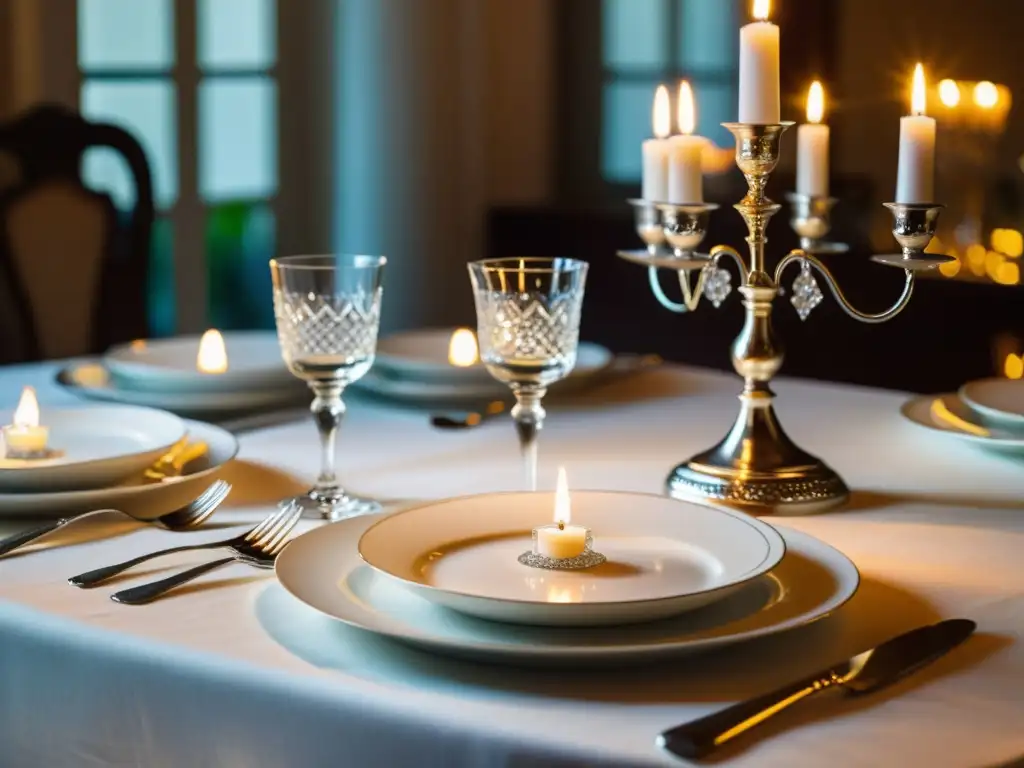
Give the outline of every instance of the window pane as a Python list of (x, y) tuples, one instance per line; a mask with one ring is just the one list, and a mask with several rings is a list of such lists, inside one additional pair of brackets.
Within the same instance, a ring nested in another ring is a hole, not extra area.
[(176, 329), (176, 300), (173, 252), (173, 228), (170, 220), (164, 217), (158, 217), (153, 223), (147, 293), (148, 301), (148, 316), (150, 334), (155, 337), (172, 336)]
[(738, 95), (735, 87), (729, 84), (704, 86), (697, 84), (694, 89), (699, 108), (697, 129), (700, 135), (710, 138), (720, 147), (729, 147), (734, 145), (735, 141), (730, 133), (722, 127), (721, 123), (734, 121), (736, 117), (737, 101)]
[(666, 28), (668, 21), (666, 0), (603, 0), (602, 26), (603, 30), (603, 60), (606, 67), (614, 69), (649, 67), (665, 67), (668, 63), (668, 52)]
[(269, 78), (255, 76), (251, 78), (208, 78), (199, 85), (199, 175), (200, 193), (206, 200), (213, 201), (266, 197), (274, 194), (277, 186), (276, 127), (276, 86)]
[(651, 136), (651, 111), (656, 83), (613, 82), (605, 85), (603, 97), (602, 142), (602, 175), (611, 181), (630, 182), (638, 180), (642, 171), (641, 142)]
[(679, 65), (685, 70), (719, 70), (731, 70), (737, 67), (738, 23), (735, 3), (725, 0), (681, 0), (679, 20)]
[(81, 69), (126, 68), (152, 70), (166, 70), (174, 63), (174, 44), (173, 37), (174, 21), (171, 0), (78, 0), (78, 49), (79, 65)]
[(216, 206), (208, 214), (206, 230), (206, 245), (209, 293), (209, 316), (211, 324), (222, 329), (274, 329), (274, 321), (269, 260), (274, 256), (276, 235), (274, 213), (266, 203), (234, 203)]
[[(81, 107), (83, 115), (91, 120), (115, 124), (132, 133), (145, 150), (154, 184), (154, 196), (157, 207), (165, 208), (175, 203), (178, 193), (176, 112), (174, 85), (166, 80), (111, 82), (86, 80), (81, 89)], [(83, 169), (85, 180), (89, 185), (110, 191), (120, 203), (134, 201), (134, 187), (125, 165), (112, 152), (96, 151), (87, 155)]]
[(204, 68), (243, 68), (262, 69), (272, 65), (276, 57), (276, 9), (274, 0), (199, 0), (197, 16), (199, 65)]

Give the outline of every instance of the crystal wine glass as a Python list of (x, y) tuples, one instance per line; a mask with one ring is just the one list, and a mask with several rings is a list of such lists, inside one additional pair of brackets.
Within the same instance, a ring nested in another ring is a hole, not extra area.
[(325, 255), (321, 256), (295, 256), (271, 260), (274, 307), (278, 336), (284, 361), (295, 376), (306, 381), (315, 395), (310, 407), (321, 441), (321, 470), (313, 488), (298, 500), (307, 510), (308, 515), (334, 520), (380, 510), (379, 502), (356, 497), (343, 491), (336, 476), (335, 449), (337, 431), (346, 409), (341, 396), (345, 387), (365, 375), (373, 363), (379, 327), (384, 257), (359, 255)]
[(580, 317), (588, 265), (583, 261), (559, 258), (508, 258), (473, 262), (468, 265), (475, 295), (481, 360), (494, 378), (509, 385), (517, 401), (511, 412), (521, 445), (527, 488), (537, 490), (537, 435), (542, 427), (545, 414), (541, 401), (550, 385), (566, 377), (576, 365)]

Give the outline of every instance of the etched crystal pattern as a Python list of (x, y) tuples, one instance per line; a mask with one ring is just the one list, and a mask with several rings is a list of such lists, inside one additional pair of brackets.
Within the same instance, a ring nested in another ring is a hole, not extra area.
[(279, 340), (286, 360), (317, 358), (340, 358), (343, 365), (372, 359), (375, 353), (379, 324), (381, 297), (380, 288), (372, 293), (361, 291), (346, 295), (322, 295), (314, 293), (302, 293), (274, 289), (274, 307)]
[(721, 305), (731, 292), (731, 276), (728, 271), (713, 265), (704, 267), (705, 272), (704, 276), (703, 293), (712, 304), (717, 308)]
[(823, 300), (823, 295), (815, 279), (807, 262), (802, 262), (801, 272), (793, 282), (793, 294), (790, 300), (802, 321), (806, 320), (815, 307)]
[(485, 361), (502, 362), (516, 361), (521, 364), (531, 362), (547, 365), (557, 364), (569, 370), (574, 366), (578, 342), (579, 326), (583, 295), (582, 291), (550, 295), (493, 291), (476, 291), (479, 338), (481, 356)]

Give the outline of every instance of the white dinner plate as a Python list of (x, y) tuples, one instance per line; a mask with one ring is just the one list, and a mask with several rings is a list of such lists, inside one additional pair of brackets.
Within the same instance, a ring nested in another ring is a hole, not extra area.
[(987, 422), (975, 413), (954, 393), (938, 395), (926, 395), (913, 398), (901, 406), (901, 413), (914, 424), (976, 445), (1009, 453), (1024, 454), (1024, 432), (1014, 432)]
[(189, 464), (183, 476), (156, 483), (144, 483), (142, 471), (117, 486), (87, 490), (35, 493), (0, 493), (0, 518), (15, 517), (54, 517), (105, 508), (118, 509), (139, 519), (153, 519), (193, 500), (216, 478), (223, 467), (237, 455), (238, 443), (232, 434), (218, 427), (200, 422), (185, 420), (184, 426), (191, 441), (204, 441), (208, 448), (207, 454)]
[(260, 410), (272, 410), (309, 402), (312, 396), (304, 382), (294, 378), (284, 386), (269, 389), (232, 392), (208, 391), (192, 391), (170, 392), (139, 390), (119, 387), (102, 365), (92, 362), (71, 364), (57, 374), (57, 382), (83, 398), (158, 408), (184, 416), (212, 419)]
[(572, 626), (594, 626), (648, 621), (699, 608), (727, 595), (773, 568), (785, 555), (784, 541), (771, 526), (741, 512), (697, 505), (660, 495), (602, 491), (575, 491), (571, 495), (573, 520), (592, 529), (595, 550), (607, 556), (606, 563), (578, 571), (556, 571), (529, 567), (518, 562), (518, 556), (532, 548), (531, 529), (552, 522), (555, 495), (550, 492), (493, 493), (434, 502), (387, 517), (368, 530), (358, 545), (365, 563), (431, 602), (478, 617), (512, 623)]
[[(448, 361), (449, 344), (455, 329), (420, 329), (396, 334), (381, 339), (378, 344), (374, 366), (385, 376), (429, 383), (469, 386), (495, 384), (494, 380), (481, 362), (465, 367), (452, 366)], [(578, 347), (576, 364), (570, 376), (590, 376), (610, 366), (613, 356), (607, 348), (596, 344), (583, 342)]]
[[(49, 428), (48, 447), (52, 456), (36, 459), (0, 458), (0, 490), (26, 492), (45, 490), (80, 490), (104, 487), (114, 484), (152, 464), (185, 435), (185, 426), (177, 416), (160, 410), (127, 406), (107, 406), (76, 409), (43, 407), (41, 422)], [(0, 424), (12, 423), (13, 412), (0, 412)]]
[(222, 373), (202, 373), (196, 367), (200, 336), (137, 341), (111, 348), (102, 359), (104, 365), (120, 388), (169, 393), (214, 392), (232, 395), (242, 392), (282, 389), (294, 383), (295, 379), (284, 364), (276, 333), (263, 331), (225, 332), (223, 336), (228, 358), (228, 369)]
[(356, 547), (361, 536), (380, 516), (352, 518), (313, 530), (293, 540), (277, 559), (276, 574), (284, 589), (301, 602), (327, 616), (363, 630), (433, 652), (474, 660), (524, 665), (581, 666), (646, 662), (721, 647), (803, 626), (829, 615), (851, 598), (858, 588), (859, 576), (855, 565), (840, 552), (805, 534), (780, 527), (788, 552), (777, 568), (743, 587), (732, 595), (701, 609), (674, 618), (640, 624), (603, 628), (512, 626), (470, 617), (428, 602), (362, 563)]
[(969, 382), (959, 389), (959, 396), (967, 406), (988, 420), (1009, 427), (1024, 428), (1024, 381), (1001, 378), (991, 378)]

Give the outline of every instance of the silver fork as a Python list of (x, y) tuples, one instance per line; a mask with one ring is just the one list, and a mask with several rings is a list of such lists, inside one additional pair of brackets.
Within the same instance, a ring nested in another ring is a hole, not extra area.
[(267, 519), (276, 521), (252, 540), (230, 547), (234, 550), (231, 556), (199, 565), (167, 578), (117, 592), (111, 595), (111, 599), (122, 604), (136, 605), (149, 602), (175, 588), (219, 567), (234, 562), (241, 562), (255, 567), (268, 569), (273, 568), (277, 556), (291, 539), (291, 532), (302, 515), (303, 508), (294, 502)]
[(246, 532), (227, 539), (210, 542), (177, 546), (144, 554), (123, 562), (86, 572), (67, 579), (70, 584), (83, 588), (92, 587), (139, 564), (164, 555), (187, 551), (209, 549), (232, 548), (239, 551), (259, 540), (268, 532), (283, 522), (294, 518), (289, 526), (289, 531), (298, 518), (294, 509), (295, 503), (291, 502), (274, 513)]
[[(190, 503), (151, 521), (173, 531), (188, 530), (199, 526), (208, 519), (226, 498), (231, 489), (231, 485), (219, 479), (205, 490), (200, 496)], [(120, 510), (102, 509), (78, 514), (52, 521), (32, 529), (11, 536), (0, 541), (0, 556), (5, 555), (39, 538), (63, 527), (70, 523), (89, 516)]]

